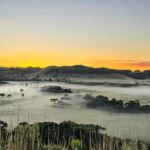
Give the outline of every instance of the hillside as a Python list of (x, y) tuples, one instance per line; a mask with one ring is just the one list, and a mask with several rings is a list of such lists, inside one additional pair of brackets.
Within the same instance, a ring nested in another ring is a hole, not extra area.
[(100, 78), (106, 76), (104, 77), (113, 78), (128, 78), (126, 77), (137, 79), (149, 79), (150, 77), (150, 70), (140, 71), (123, 70), (119, 70), (106, 68), (94, 68), (80, 65), (76, 65), (74, 66), (63, 66), (59, 67), (55, 66), (51, 66), (44, 68), (36, 68), (32, 67), (24, 68), (7, 68), (1, 67), (0, 70), (0, 79), (3, 80), (33, 80), (50, 77), (53, 76), (65, 75), (74, 76), (79, 75), (88, 76), (92, 75), (93, 77), (94, 75), (100, 77)]

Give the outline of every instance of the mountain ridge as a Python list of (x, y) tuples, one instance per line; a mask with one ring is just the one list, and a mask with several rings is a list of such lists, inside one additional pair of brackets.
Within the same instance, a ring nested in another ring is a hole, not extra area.
[(37, 77), (47, 76), (52, 75), (62, 75), (69, 74), (75, 75), (73, 74), (86, 75), (106, 75), (117, 74), (122, 75), (135, 79), (149, 79), (150, 77), (150, 70), (141, 71), (139, 70), (134, 71), (130, 70), (127, 70), (111, 69), (103, 67), (97, 68), (90, 67), (82, 65), (75, 65), (71, 66), (49, 66), (44, 68), (36, 67), (28, 67), (24, 68), (18, 67), (0, 67), (0, 80), (3, 80), (16, 78), (20, 79), (24, 78), (28, 78), (32, 76)]

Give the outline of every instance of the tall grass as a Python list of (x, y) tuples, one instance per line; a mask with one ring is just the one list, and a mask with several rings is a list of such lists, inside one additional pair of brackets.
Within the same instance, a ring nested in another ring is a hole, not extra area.
[(90, 125), (77, 124), (69, 121), (70, 122), (63, 122), (59, 124), (51, 122), (37, 123), (29, 125), (29, 124), (25, 122), (20, 124), (10, 132), (7, 131), (7, 124), (3, 122), (0, 122), (0, 150), (63, 150), (61, 149), (68, 150), (148, 150), (148, 144), (145, 143), (141, 141), (126, 139), (122, 139), (114, 137), (110, 137), (107, 135), (100, 132), (102, 129), (100, 126)]

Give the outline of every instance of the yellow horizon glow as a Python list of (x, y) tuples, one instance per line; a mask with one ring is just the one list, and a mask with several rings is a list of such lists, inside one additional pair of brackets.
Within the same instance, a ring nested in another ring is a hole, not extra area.
[(58, 66), (84, 65), (92, 67), (103, 67), (115, 69), (119, 69), (142, 70), (150, 70), (150, 64), (148, 60), (150, 60), (150, 55), (149, 46), (144, 46), (144, 43), (132, 43), (132, 46), (128, 43), (125, 45), (122, 41), (122, 44), (115, 41), (108, 41), (106, 40), (101, 43), (98, 41), (76, 41), (68, 40), (70, 41), (52, 40), (48, 41), (47, 37), (36, 37), (33, 35), (27, 36), (27, 35), (23, 37), (17, 34), (15, 41), (9, 39), (9, 41), (7, 44), (6, 39), (0, 46), (1, 51), (0, 54), (0, 66), (9, 67), (26, 67), (30, 66), (37, 67), (45, 67), (53, 65)]
[[(135, 70), (142, 70), (140, 71), (146, 70), (150, 70), (150, 63), (149, 61), (137, 60), (125, 59), (127, 60), (119, 59), (113, 59), (113, 54), (109, 55), (108, 59), (103, 59), (103, 57), (108, 55), (108, 53), (101, 53), (101, 55), (96, 52), (90, 52), (86, 53), (86, 51), (80, 51), (72, 54), (71, 51), (54, 51), (49, 52), (45, 53), (44, 54), (42, 50), (35, 51), (37, 50), (30, 50), (26, 51), (17, 51), (17, 53), (13, 51), (8, 53), (6, 52), (2, 54), (4, 55), (0, 55), (0, 66), (5, 67), (28, 67), (30, 66), (35, 67), (39, 67), (43, 68), (49, 66), (66, 66), (79, 65), (83, 65), (96, 68), (99, 67), (104, 67), (114, 69), (129, 69), (134, 71)], [(124, 56), (125, 58), (125, 53)]]
[(149, 40), (150, 42), (149, 17), (150, 11), (149, 7), (150, 1), (137, 1), (136, 6), (134, 1), (118, 1), (120, 0), (110, 2), (104, 1), (83, 1), (79, 0), (73, 1), (47, 1), (33, 0), (29, 1), (23, 0), (15, 0), (15, 2), (9, 0), (7, 1), (0, 1), (0, 66), (11, 67), (25, 67), (29, 66), (38, 67), (44, 67), (53, 65), (57, 66), (84, 65), (94, 67), (104, 67), (116, 69), (146, 70), (150, 70), (150, 47)]

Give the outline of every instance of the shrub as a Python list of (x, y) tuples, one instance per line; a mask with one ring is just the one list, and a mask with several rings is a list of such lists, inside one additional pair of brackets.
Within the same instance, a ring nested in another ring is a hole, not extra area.
[(71, 142), (71, 150), (81, 150), (82, 149), (81, 146), (82, 148), (80, 140), (76, 139), (73, 139)]

